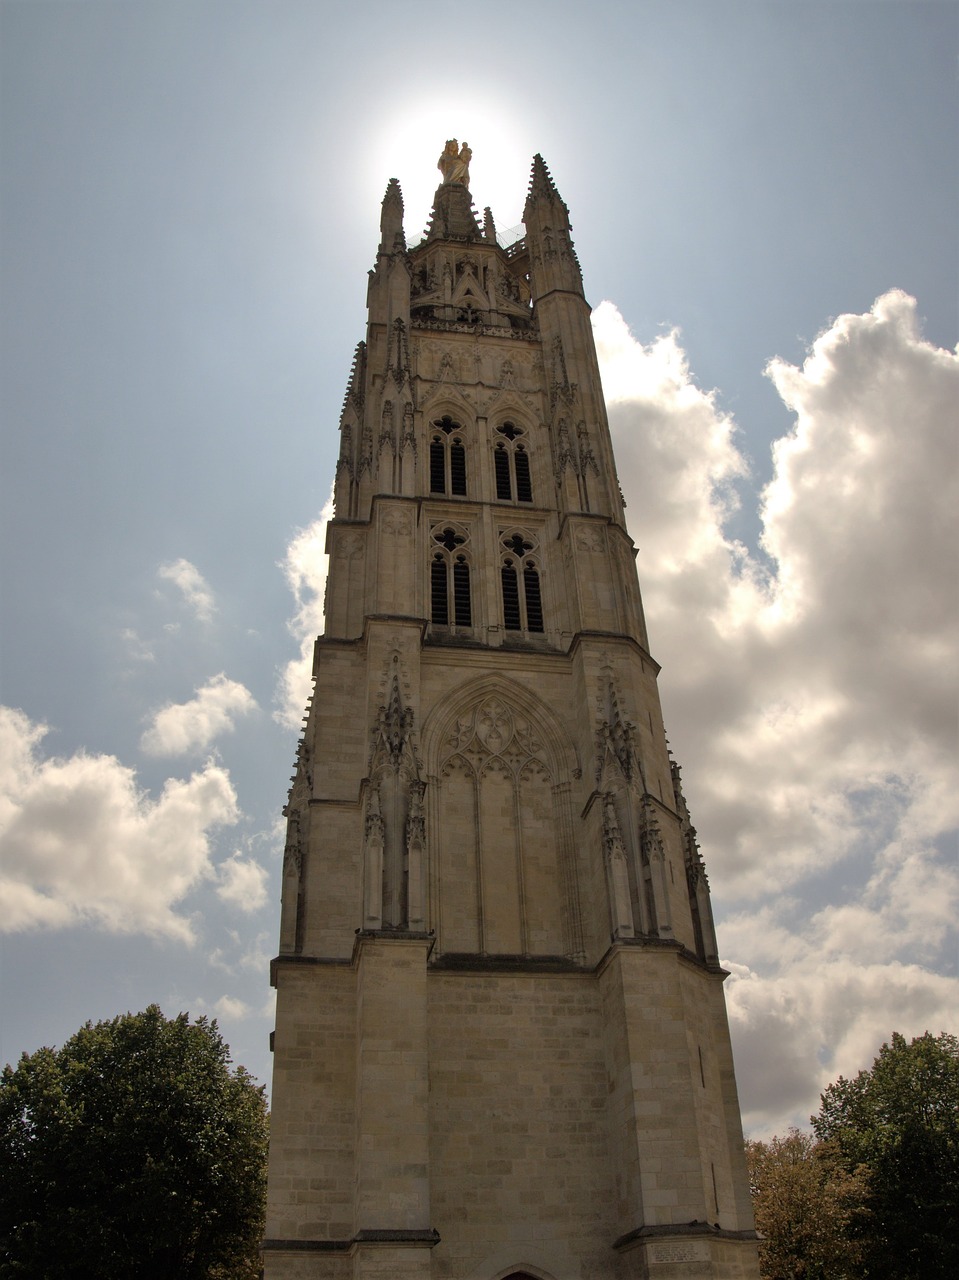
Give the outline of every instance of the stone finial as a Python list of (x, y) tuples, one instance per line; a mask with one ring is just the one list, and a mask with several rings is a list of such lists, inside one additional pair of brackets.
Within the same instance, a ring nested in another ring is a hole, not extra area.
[(387, 186), (381, 209), (381, 252), (390, 253), (397, 249), (402, 250), (407, 249), (403, 226), (404, 206), (400, 185), (397, 179), (391, 178)]
[(541, 155), (537, 153), (533, 159), (527, 204), (543, 200), (562, 202), (549, 171)]

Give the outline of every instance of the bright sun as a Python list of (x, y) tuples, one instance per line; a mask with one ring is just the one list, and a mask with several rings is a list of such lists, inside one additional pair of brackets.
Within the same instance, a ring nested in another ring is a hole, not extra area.
[(469, 143), (473, 153), (470, 169), (470, 188), (479, 214), (488, 205), (501, 232), (521, 221), (534, 145), (527, 144), (527, 130), (488, 106), (481, 110), (424, 100), (406, 107), (381, 129), (370, 151), (369, 169), (371, 181), (380, 197), (390, 176), (398, 178), (403, 192), (407, 235), (414, 244), (427, 223), (433, 195), (441, 177), (435, 165), (446, 140), (453, 137)]

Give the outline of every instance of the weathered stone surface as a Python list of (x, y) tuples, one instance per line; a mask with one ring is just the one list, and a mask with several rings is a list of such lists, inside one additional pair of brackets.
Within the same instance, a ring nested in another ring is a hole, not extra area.
[(517, 1272), (544, 1280), (754, 1279), (758, 1274), (729, 1039), (705, 873), (666, 738), (605, 413), (589, 317), (565, 206), (537, 156), (525, 213), (526, 239), (504, 251), (495, 241), (491, 215), (478, 224), (463, 183), (441, 185), (426, 240), (407, 250), (398, 183), (386, 190), (365, 342), (359, 345), (344, 402), (324, 635), (317, 641), (313, 693), (290, 796), (277, 993), (273, 1125), (265, 1270), (268, 1279), (500, 1280)]

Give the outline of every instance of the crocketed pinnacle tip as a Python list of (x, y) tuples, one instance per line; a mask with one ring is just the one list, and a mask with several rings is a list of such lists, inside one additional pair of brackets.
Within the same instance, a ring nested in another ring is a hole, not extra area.
[(541, 155), (537, 153), (533, 158), (529, 191), (529, 196), (532, 200), (544, 198), (551, 199), (558, 199), (558, 193), (548, 168)]
[(398, 179), (390, 177), (383, 200), (384, 205), (396, 203), (402, 211), (403, 207), (403, 197)]
[(403, 223), (404, 208), (401, 190), (397, 179), (391, 178), (388, 183), (382, 205), (380, 224), (381, 228), (381, 252), (392, 253), (399, 251), (405, 251), (406, 245)]

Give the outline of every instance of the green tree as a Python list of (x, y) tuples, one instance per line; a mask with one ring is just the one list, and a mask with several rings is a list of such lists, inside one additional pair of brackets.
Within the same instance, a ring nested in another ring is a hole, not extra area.
[(745, 1145), (757, 1228), (761, 1235), (760, 1266), (764, 1280), (846, 1280), (859, 1274), (857, 1269), (862, 1251), (852, 1227), (862, 1218), (867, 1183), (861, 1171), (849, 1172), (836, 1159), (830, 1144), (817, 1143), (812, 1136), (792, 1128), (785, 1137), (774, 1137), (768, 1142), (750, 1141)]
[(898, 1032), (881, 1049), (870, 1071), (862, 1071), (851, 1081), (841, 1077), (821, 1095), (821, 1111), (810, 1119), (817, 1137), (831, 1142), (847, 1170), (864, 1165), (868, 1171), (870, 1222), (863, 1234), (864, 1274), (874, 1280), (932, 1280), (959, 1275), (959, 1042), (954, 1035), (927, 1033), (908, 1043)]
[(58, 1050), (43, 1048), (4, 1068), (0, 1084), (0, 1276), (51, 1280), (133, 1280), (233, 1280), (258, 1274), (257, 1248), (262, 1233), (267, 1143), (267, 1114), (263, 1091), (241, 1066), (235, 1069), (215, 1023), (202, 1018), (191, 1024), (186, 1013), (168, 1021), (154, 1004), (144, 1012), (84, 1026)]

